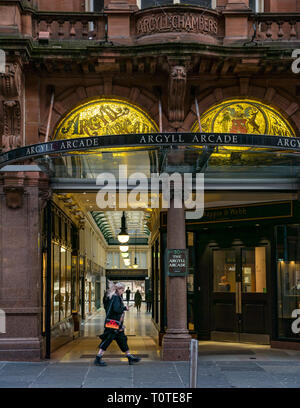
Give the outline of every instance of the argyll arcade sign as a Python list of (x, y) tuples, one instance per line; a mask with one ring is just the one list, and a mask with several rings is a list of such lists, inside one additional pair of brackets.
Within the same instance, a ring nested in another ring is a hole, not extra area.
[(130, 134), (86, 137), (82, 138), (75, 138), (64, 140), (59, 140), (27, 146), (12, 150), (0, 155), (0, 166), (26, 159), (46, 155), (61, 153), (69, 153), (81, 151), (93, 151), (99, 149), (122, 147), (126, 148), (135, 147), (159, 147), (182, 146), (223, 146), (240, 147), (267, 148), (279, 150), (290, 150), (300, 152), (300, 138), (263, 135), (254, 134), (210, 133), (145, 133), (143, 134)]

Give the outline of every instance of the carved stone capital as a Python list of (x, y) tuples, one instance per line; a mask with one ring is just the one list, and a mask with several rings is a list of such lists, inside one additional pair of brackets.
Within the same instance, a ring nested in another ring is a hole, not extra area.
[(21, 108), (19, 100), (3, 100), (3, 124), (2, 147), (3, 152), (20, 147), (22, 143), (21, 136)]
[(168, 102), (168, 106), (169, 120), (172, 122), (181, 122), (184, 120), (185, 104), (186, 89), (187, 81), (187, 71), (185, 65), (172, 65), (170, 68), (169, 83)]
[(16, 63), (6, 63), (6, 71), (7, 72), (0, 74), (0, 95), (6, 98), (15, 98), (20, 96), (21, 90), (21, 81), (22, 73), (21, 68), (19, 63), (15, 62)]
[(4, 185), (3, 190), (6, 196), (6, 204), (8, 208), (15, 209), (21, 208), (23, 205), (24, 187), (22, 186), (5, 186)]

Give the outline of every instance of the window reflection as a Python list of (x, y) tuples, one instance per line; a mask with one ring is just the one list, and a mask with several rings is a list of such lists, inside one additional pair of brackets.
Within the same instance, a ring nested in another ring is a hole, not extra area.
[(249, 249), (242, 249), (242, 263), (243, 293), (266, 293), (266, 247), (256, 247)]
[(295, 319), (293, 316), (293, 311), (300, 308), (300, 229), (300, 225), (287, 225), (285, 226), (279, 226), (276, 228), (277, 260), (277, 279), (278, 301), (278, 323), (279, 337), (290, 338), (299, 338), (299, 334), (293, 332), (292, 325)]
[(235, 292), (236, 288), (236, 256), (234, 250), (214, 250), (213, 255), (213, 260), (214, 288), (214, 292)]
[(54, 244), (53, 247), (53, 258), (54, 256), (53, 265), (53, 324), (55, 324), (60, 321), (59, 320), (59, 314), (60, 294), (60, 287), (59, 283), (60, 277), (59, 278), (60, 266), (60, 249), (58, 245)]

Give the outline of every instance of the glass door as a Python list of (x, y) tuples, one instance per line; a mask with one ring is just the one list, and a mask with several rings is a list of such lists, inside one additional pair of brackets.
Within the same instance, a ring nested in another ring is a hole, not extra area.
[(239, 333), (258, 334), (268, 334), (270, 324), (268, 310), (267, 283), (267, 246), (255, 246), (257, 247), (245, 248), (241, 248), (241, 291), (239, 299), (239, 306), (238, 310), (239, 316)]
[(237, 332), (237, 327), (235, 305), (236, 304), (237, 274), (237, 253), (235, 248), (228, 249), (213, 249), (212, 257), (213, 273), (213, 283), (212, 306), (212, 327), (213, 331), (232, 332)]
[[(235, 341), (256, 340), (254, 334), (267, 334), (269, 329), (268, 314), (267, 283), (267, 246), (260, 246), (248, 248), (238, 246), (227, 249), (212, 249), (213, 282), (212, 305), (212, 333), (219, 332), (227, 333), (228, 337), (223, 339)], [(215, 339), (220, 339), (220, 334), (218, 334)]]

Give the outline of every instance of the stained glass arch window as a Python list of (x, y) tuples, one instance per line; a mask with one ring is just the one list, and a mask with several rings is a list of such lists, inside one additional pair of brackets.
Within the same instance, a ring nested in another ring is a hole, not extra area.
[(158, 131), (157, 125), (146, 112), (139, 107), (124, 100), (112, 98), (94, 98), (79, 105), (68, 112), (59, 122), (55, 129), (53, 136), (54, 140), (70, 139), (80, 137), (112, 135), (134, 133), (149, 133)]
[[(210, 108), (201, 115), (202, 132), (223, 133), (262, 134), (289, 137), (296, 137), (295, 132), (290, 124), (278, 110), (270, 106), (255, 100), (249, 99), (232, 99), (220, 103)], [(199, 132), (199, 125), (197, 120), (192, 127), (192, 132)]]

